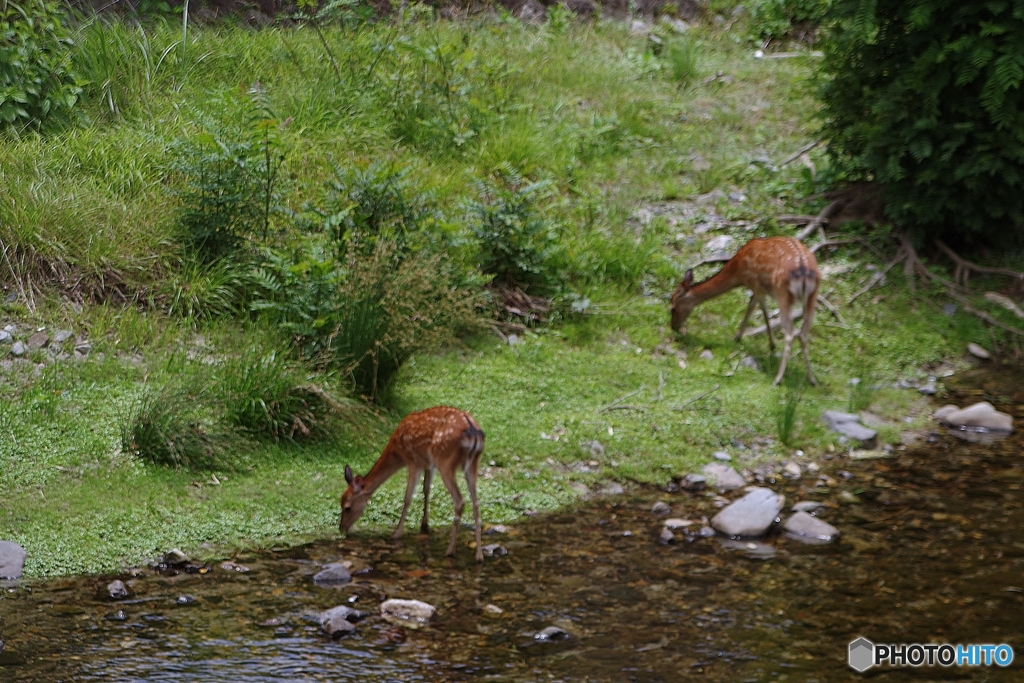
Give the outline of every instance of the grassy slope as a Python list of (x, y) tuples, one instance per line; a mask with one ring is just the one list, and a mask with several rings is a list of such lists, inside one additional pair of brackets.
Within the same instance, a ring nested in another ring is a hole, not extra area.
[[(219, 479), (140, 464), (118, 451), (120, 423), (142, 381), (167, 371), (167, 357), (193, 345), (192, 327), (156, 313), (88, 305), (80, 312), (58, 301), (43, 302), (35, 315), (10, 305), (6, 315), (38, 326), (84, 328), (104, 358), (52, 366), (35, 378), (29, 367), (5, 373), (2, 421), (12, 438), (0, 444), (0, 535), (27, 546), (31, 574), (95, 571), (136, 562), (174, 545), (195, 552), (204, 541), (231, 546), (332, 532), (345, 462), (365, 471), (401, 413), (444, 401), (471, 410), (489, 435), (481, 493), (486, 521), (513, 520), (522, 510), (552, 508), (577, 496), (568, 480), (664, 482), (669, 475), (697, 468), (723, 446), (744, 462), (792, 453), (771, 439), (783, 391), (770, 386), (770, 376), (740, 367), (729, 377), (741, 350), (770, 365), (764, 337), (730, 341), (746, 301), (738, 291), (700, 308), (684, 341), (688, 367), (652, 351), (669, 337), (665, 299), (672, 278), (699, 255), (685, 240), (701, 217), (671, 227), (658, 218), (645, 228), (628, 220), (640, 202), (688, 197), (717, 188), (746, 192), (743, 204), (720, 199), (716, 210), (727, 220), (757, 220), (788, 209), (801, 184), (798, 168), (761, 173), (749, 160), (762, 154), (778, 161), (809, 139), (811, 101), (800, 86), (811, 64), (804, 60), (753, 60), (747, 47), (706, 27), (695, 32), (701, 68), (692, 88), (678, 89), (664, 63), (644, 57), (644, 41), (617, 26), (577, 27), (562, 35), (511, 24), (438, 24), (330, 35), (339, 60), (358, 69), (372, 64), (373, 47), (402, 36), (428, 45), (435, 31), (441, 41), (472, 43), (477, 74), (498, 73), (480, 92), (510, 106), (484, 129), (470, 152), (404, 146), (380, 125), (388, 105), (355, 87), (335, 88), (314, 37), (302, 31), (205, 30), (195, 33), (185, 64), (109, 61), (102, 67), (116, 74), (107, 99), (92, 101), (92, 126), (66, 135), (0, 144), (7, 204), (6, 239), (97, 277), (107, 273), (152, 288), (155, 274), (172, 269), (173, 202), (162, 161), (163, 144), (207, 115), (240, 116), (246, 86), (258, 77), (280, 117), (293, 116), (290, 202), (295, 208), (318, 192), (332, 162), (382, 156), (416, 163), (418, 177), (449, 207), (464, 198), (470, 172), (510, 161), (523, 171), (553, 176), (563, 192), (550, 210), (566, 221), (565, 241), (578, 268), (574, 288), (598, 302), (597, 312), (527, 336), (513, 347), (487, 335), (441, 355), (418, 357), (402, 371), (396, 413), (376, 418), (355, 410), (349, 437), (304, 449), (241, 444), (250, 466)], [(912, 301), (895, 276), (877, 306), (867, 297), (842, 311), (847, 328), (822, 311), (813, 329), (813, 357), (823, 387), (806, 392), (794, 447), (817, 453), (831, 442), (815, 417), (824, 407), (846, 407), (849, 378), (868, 371), (882, 381), (922, 374), (921, 365), (959, 356), (966, 340), (989, 341), (988, 332), (962, 313), (947, 317)], [(857, 289), (870, 255), (851, 248), (822, 260), (851, 273), (830, 277), (823, 292), (839, 306)], [(402, 484), (396, 477), (374, 499), (362, 525), (378, 529), (396, 522)], [(873, 409), (897, 419), (920, 408), (918, 394), (883, 388)], [(122, 29), (102, 34), (157, 55), (177, 36), (168, 29), (144, 37)], [(592, 438), (607, 447), (596, 473), (566, 467), (594, 458), (579, 445)], [(235, 326), (225, 321), (199, 330), (218, 348), (230, 348)], [(614, 259), (592, 253), (609, 245), (588, 240), (586, 228), (613, 236)], [(432, 523), (446, 525), (451, 505), (438, 493)], [(716, 385), (721, 389), (686, 411), (674, 409)], [(600, 407), (644, 387), (622, 403), (636, 408), (599, 412)], [(643, 281), (651, 296), (608, 280)], [(738, 238), (777, 231), (768, 222)], [(733, 439), (752, 447), (757, 436), (759, 450), (736, 450)], [(703, 347), (713, 351), (714, 361), (697, 358)], [(120, 115), (104, 110), (113, 100)], [(882, 433), (895, 441), (896, 426)]]

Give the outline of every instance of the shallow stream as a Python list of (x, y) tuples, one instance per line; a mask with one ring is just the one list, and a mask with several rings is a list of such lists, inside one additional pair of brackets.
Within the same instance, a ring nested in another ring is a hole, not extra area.
[[(871, 669), (870, 676), (885, 681), (934, 680), (1024, 681), (1024, 440), (1019, 429), (1012, 437), (988, 444), (969, 443), (944, 433), (891, 459), (853, 461), (841, 457), (821, 463), (836, 485), (818, 487), (816, 475), (767, 483), (789, 501), (818, 500), (828, 505), (818, 515), (842, 530), (838, 544), (810, 546), (775, 535), (765, 543), (729, 542), (680, 534), (668, 545), (658, 542), (663, 520), (650, 513), (654, 501), (666, 501), (675, 517), (699, 521), (716, 513), (714, 495), (647, 489), (585, 502), (573, 509), (527, 519), (485, 539), (508, 550), (476, 567), (465, 530), (454, 562), (443, 557), (448, 529), (434, 529), (429, 539), (412, 533), (400, 542), (365, 535), (233, 558), (250, 571), (226, 571), (214, 563), (200, 573), (135, 570), (134, 575), (76, 577), (8, 586), (0, 596), (0, 680), (45, 683), (61, 681), (245, 681), (249, 683), (296, 681), (751, 681), (834, 682), (866, 678), (847, 667), (847, 643), (861, 635), (875, 642), (1009, 643), (1018, 656), (1011, 667)], [(952, 403), (987, 400), (1024, 422), (1024, 376), (991, 372), (949, 381)], [(437, 605), (438, 615), (429, 627), (413, 630), (383, 621), (376, 605), (387, 597), (416, 598)], [(312, 617), (342, 603), (369, 613), (353, 633), (331, 641)], [(339, 589), (315, 587), (311, 579), (323, 564), (341, 559), (353, 561), (354, 581)], [(106, 596), (105, 585), (116, 577), (128, 582), (132, 596), (116, 602)], [(537, 642), (533, 634), (553, 624), (571, 635), (557, 642)], [(842, 502), (841, 490), (855, 494), (857, 502)], [(196, 601), (177, 605), (185, 594)]]

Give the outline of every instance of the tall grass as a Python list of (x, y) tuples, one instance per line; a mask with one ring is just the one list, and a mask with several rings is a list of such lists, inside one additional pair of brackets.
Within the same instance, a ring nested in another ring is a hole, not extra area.
[(776, 410), (776, 433), (781, 443), (787, 446), (792, 446), (797, 435), (796, 430), (798, 410), (806, 389), (806, 384), (788, 380), (785, 385), (785, 396)]

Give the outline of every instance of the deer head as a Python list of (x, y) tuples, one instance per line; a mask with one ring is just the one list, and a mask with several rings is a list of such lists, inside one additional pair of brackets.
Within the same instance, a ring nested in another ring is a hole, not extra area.
[(341, 515), (339, 525), (340, 531), (347, 532), (362, 515), (371, 496), (371, 492), (366, 489), (363, 476), (354, 475), (350, 466), (346, 465), (344, 473), (346, 481), (349, 485), (342, 495), (341, 500)]
[(687, 269), (684, 278), (676, 289), (671, 298), (671, 326), (674, 331), (678, 331), (682, 334), (686, 333), (685, 325), (693, 310), (699, 302), (690, 293), (693, 283), (693, 269)]

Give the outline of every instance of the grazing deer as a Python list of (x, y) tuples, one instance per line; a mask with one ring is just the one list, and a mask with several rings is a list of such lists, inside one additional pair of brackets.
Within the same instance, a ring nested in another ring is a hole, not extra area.
[(735, 340), (740, 341), (755, 305), (759, 305), (765, 317), (770, 351), (775, 349), (765, 298), (769, 293), (778, 301), (785, 340), (784, 352), (774, 382), (777, 386), (783, 377), (795, 337), (792, 315), (793, 303), (800, 302), (803, 307), (803, 322), (799, 335), (810, 384), (817, 385), (810, 363), (809, 352), (809, 334), (821, 279), (815, 256), (798, 239), (787, 237), (756, 238), (745, 244), (715, 276), (694, 285), (692, 269), (687, 271), (683, 280), (671, 297), (671, 324), (673, 329), (685, 334), (685, 325), (694, 308), (699, 304), (740, 286), (751, 289), (752, 295)]
[(340, 529), (346, 533), (362, 515), (371, 496), (389, 478), (404, 467), (408, 469), (408, 480), (402, 512), (393, 539), (401, 538), (406, 518), (420, 475), (424, 473), (423, 490), (424, 503), (421, 532), (428, 533), (429, 494), (434, 470), (438, 470), (445, 486), (453, 499), (454, 517), (451, 538), (446, 555), (454, 556), (464, 501), (457, 484), (456, 473), (461, 469), (466, 479), (471, 499), (475, 524), (476, 562), (483, 562), (480, 515), (476, 488), (478, 462), (484, 447), (484, 433), (468, 413), (451, 407), (438, 406), (407, 415), (396, 428), (381, 455), (365, 477), (353, 474), (350, 466), (345, 466), (345, 479), (349, 485), (342, 495)]

